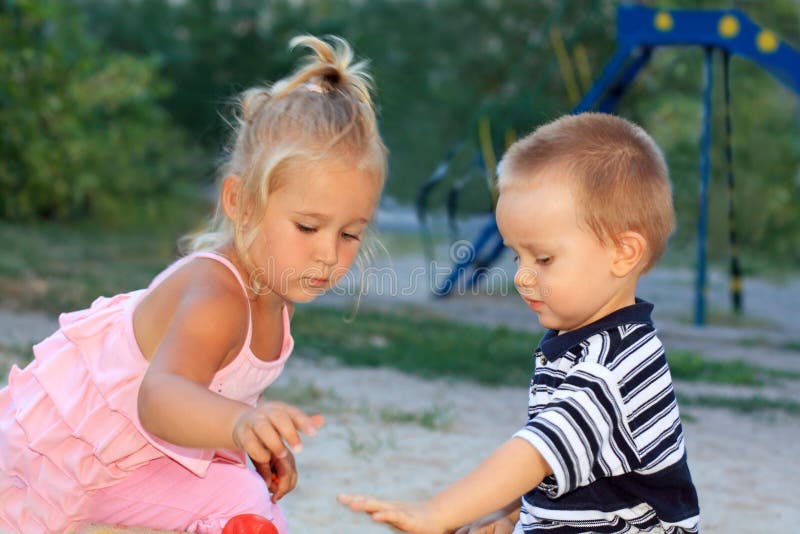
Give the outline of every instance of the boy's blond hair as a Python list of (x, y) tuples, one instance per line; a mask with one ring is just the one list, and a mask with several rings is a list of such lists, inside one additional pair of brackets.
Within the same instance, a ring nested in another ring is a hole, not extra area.
[(646, 239), (647, 248), (641, 273), (646, 272), (658, 261), (675, 226), (675, 220), (668, 169), (661, 151), (652, 138), (640, 127), (620, 117), (602, 113), (585, 113), (565, 116), (540, 127), (511, 146), (500, 163), (498, 187), (502, 189), (511, 182), (536, 179), (536, 175), (546, 169), (561, 167), (565, 181), (569, 180), (586, 224), (603, 241), (615, 241), (617, 236), (626, 231), (636, 231)]

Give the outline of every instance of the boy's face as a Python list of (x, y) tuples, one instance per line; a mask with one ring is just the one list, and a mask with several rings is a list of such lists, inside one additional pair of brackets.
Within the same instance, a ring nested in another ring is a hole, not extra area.
[(562, 169), (553, 168), (529, 177), (512, 177), (501, 188), (496, 211), (497, 224), (505, 242), (516, 254), (519, 263), (514, 283), (522, 298), (537, 315), (543, 327), (560, 331), (571, 331), (591, 323), (620, 308), (633, 303), (633, 297), (624, 291), (620, 279), (610, 271), (616, 255), (616, 247), (611, 243), (603, 243), (584, 222), (566, 179), (558, 176)]

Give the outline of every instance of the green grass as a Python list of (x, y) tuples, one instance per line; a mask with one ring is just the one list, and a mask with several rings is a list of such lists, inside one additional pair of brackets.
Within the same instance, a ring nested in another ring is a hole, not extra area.
[(345, 407), (344, 400), (331, 389), (324, 389), (319, 387), (312, 383), (302, 383), (295, 379), (291, 379), (287, 384), (273, 384), (264, 391), (264, 398), (277, 400), (298, 406), (310, 412), (323, 412), (342, 411)]
[(155, 275), (177, 256), (176, 242), (179, 232), (165, 229), (148, 229), (107, 232), (103, 229), (87, 225), (64, 226), (55, 224), (40, 224), (18, 225), (0, 222), (0, 240), (5, 244), (5, 252), (0, 257), (0, 292), (3, 296), (3, 306), (16, 309), (37, 310), (55, 313), (83, 308), (100, 295), (110, 295), (145, 287)]
[[(391, 258), (396, 258), (411, 254), (418, 254), (422, 252), (423, 246), (421, 238), (418, 233), (386, 231), (388, 232), (379, 232), (375, 235), (388, 253)], [(379, 254), (386, 255), (382, 250)]]
[[(390, 367), (425, 377), (449, 376), (468, 379), (487, 384), (526, 385), (534, 368), (530, 356), (538, 341), (536, 336), (515, 330), (464, 325), (437, 317), (427, 312), (411, 308), (399, 308), (394, 312), (381, 312), (362, 309), (351, 323), (343, 310), (315, 306), (299, 308), (293, 320), (293, 333), (300, 351), (313, 357), (333, 357), (345, 365)], [(670, 350), (667, 356), (673, 378), (681, 381), (756, 387), (775, 383), (785, 379), (800, 379), (800, 372), (778, 371), (740, 360), (724, 362), (710, 360), (695, 352), (683, 350)]]
[(800, 341), (780, 341), (776, 342), (766, 337), (747, 337), (749, 338), (744, 338), (738, 341), (738, 345), (745, 347), (760, 347), (769, 346), (781, 350), (792, 352), (800, 352)]
[(451, 410), (447, 407), (436, 405), (432, 407), (418, 412), (407, 411), (392, 407), (385, 407), (380, 410), (379, 415), (381, 421), (387, 423), (406, 423), (415, 424), (431, 430), (446, 430), (452, 427), (453, 421)]
[(0, 342), (0, 387), (5, 386), (6, 379), (11, 367), (15, 364), (21, 368), (28, 364), (33, 358), (32, 350), (30, 346), (14, 345), (10, 345)]
[(694, 352), (683, 350), (674, 350), (667, 353), (671, 374), (674, 379), (692, 382), (702, 382), (740, 386), (761, 386), (779, 381), (783, 379), (800, 379), (800, 373), (783, 370), (779, 371), (740, 360), (726, 361), (714, 361), (706, 359)]
[(376, 367), (385, 366), (425, 377), (450, 377), (474, 380), (483, 383), (528, 386), (533, 369), (532, 353), (539, 339), (534, 335), (504, 328), (492, 328), (464, 325), (437, 317), (427, 312), (412, 308), (394, 312), (360, 311), (350, 323), (346, 311), (318, 306), (308, 306), (297, 309), (291, 325), (299, 352), (316, 358), (332, 357), (347, 365)]
[(678, 401), (681, 406), (696, 407), (721, 408), (729, 409), (744, 413), (753, 413), (767, 411), (782, 411), (791, 415), (800, 415), (800, 402), (788, 399), (770, 399), (759, 395), (744, 397), (730, 397), (719, 395), (705, 394), (707, 395), (691, 395), (689, 396), (678, 394)]
[(797, 342), (793, 341), (786, 341), (788, 342), (779, 343), (778, 348), (789, 351), (800, 352), (800, 341)]
[[(710, 308), (706, 314), (705, 321), (706, 325), (719, 326), (767, 329), (773, 329), (777, 326), (775, 322), (762, 317), (756, 317), (745, 314), (738, 314), (730, 310), (726, 310), (717, 308)], [(679, 321), (687, 325), (694, 324), (694, 316), (692, 312), (688, 311), (675, 316)]]

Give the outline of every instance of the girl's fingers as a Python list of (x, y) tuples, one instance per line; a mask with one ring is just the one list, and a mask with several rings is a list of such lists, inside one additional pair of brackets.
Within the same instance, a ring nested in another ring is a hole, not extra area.
[(302, 449), (302, 443), (294, 422), (288, 413), (284, 412), (273, 412), (268, 417), (274, 429), (287, 443), (294, 453), (299, 453)]
[(288, 458), (286, 459), (278, 459), (273, 462), (270, 469), (270, 481), (269, 488), (271, 493), (273, 494), (272, 501), (275, 502), (294, 489), (297, 482), (297, 472), (293, 461)]
[(311, 429), (314, 431), (309, 435), (312, 435), (323, 426), (325, 422), (323, 414), (314, 414), (309, 417), (311, 425)]
[(274, 491), (270, 490), (273, 494), (272, 502), (277, 502), (281, 498), (292, 490), (295, 482), (292, 475), (288, 474), (277, 479), (276, 487)]
[(274, 427), (272, 422), (267, 419), (256, 424), (253, 429), (260, 442), (277, 458), (282, 458), (288, 456), (288, 451), (281, 437)]
[[(317, 431), (324, 423), (324, 419), (322, 415), (316, 414), (309, 416), (300, 409), (294, 406), (279, 402), (268, 402), (259, 407), (260, 411), (269, 419), (273, 421), (280, 422), (281, 426), (282, 434), (285, 438), (293, 440), (293, 436), (299, 431), (311, 436), (315, 435)], [(291, 444), (295, 445), (299, 443), (299, 437)], [(288, 428), (289, 424), (293, 427), (290, 431)], [(283, 430), (288, 433), (283, 434)], [(288, 418), (288, 425), (286, 422)]]
[(285, 405), (285, 412), (291, 419), (293, 426), (309, 436), (314, 436), (319, 428), (324, 424), (324, 419), (321, 415), (317, 414), (310, 416), (305, 413), (297, 407)]
[(243, 448), (247, 454), (251, 457), (254, 462), (268, 464), (272, 457), (270, 450), (256, 434), (253, 430), (248, 428), (245, 432), (245, 436), (243, 442)]

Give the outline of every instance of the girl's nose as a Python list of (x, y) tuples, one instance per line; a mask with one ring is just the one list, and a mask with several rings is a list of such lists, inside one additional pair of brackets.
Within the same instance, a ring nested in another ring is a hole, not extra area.
[(317, 245), (313, 259), (325, 265), (330, 266), (336, 265), (338, 258), (337, 244), (327, 239), (322, 239)]

